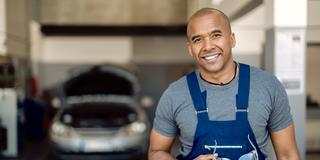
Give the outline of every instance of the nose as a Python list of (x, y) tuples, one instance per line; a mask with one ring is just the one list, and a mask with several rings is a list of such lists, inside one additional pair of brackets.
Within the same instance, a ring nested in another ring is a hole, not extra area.
[(205, 51), (209, 51), (213, 49), (214, 47), (214, 43), (213, 45), (209, 37), (207, 37), (204, 39), (203, 50)]

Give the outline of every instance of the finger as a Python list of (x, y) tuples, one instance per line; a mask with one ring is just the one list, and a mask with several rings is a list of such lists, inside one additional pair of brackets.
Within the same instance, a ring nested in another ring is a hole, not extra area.
[(213, 155), (212, 160), (215, 160), (218, 156), (218, 154), (216, 153), (212, 155), (212, 157)]
[(193, 160), (213, 160), (217, 158), (218, 156), (218, 154), (216, 153), (214, 154), (201, 155), (199, 156), (195, 159)]

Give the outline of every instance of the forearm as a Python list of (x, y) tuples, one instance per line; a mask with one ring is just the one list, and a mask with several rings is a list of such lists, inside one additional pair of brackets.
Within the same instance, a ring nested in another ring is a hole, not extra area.
[(271, 139), (275, 150), (276, 156), (278, 160), (300, 160), (300, 156), (299, 153), (295, 139), (294, 130), (294, 124), (290, 125), (286, 128), (276, 132), (271, 132)]
[(300, 160), (299, 156), (293, 156), (289, 157), (280, 157), (276, 159), (280, 160)]
[(148, 158), (148, 160), (176, 160), (176, 158), (172, 155), (169, 153), (165, 151), (149, 151)]
[(300, 156), (298, 152), (292, 152), (291, 154), (281, 155), (277, 155), (277, 159), (280, 160), (300, 160)]

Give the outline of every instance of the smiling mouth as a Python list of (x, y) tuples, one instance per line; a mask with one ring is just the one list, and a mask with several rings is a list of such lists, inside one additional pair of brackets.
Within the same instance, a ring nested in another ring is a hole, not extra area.
[(202, 58), (208, 61), (211, 61), (217, 59), (220, 55), (220, 53), (216, 53), (214, 54), (209, 54), (202, 56)]

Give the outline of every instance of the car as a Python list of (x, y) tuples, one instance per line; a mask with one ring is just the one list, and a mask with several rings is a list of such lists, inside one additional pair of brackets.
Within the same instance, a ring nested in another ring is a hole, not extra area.
[(136, 76), (133, 72), (125, 68), (115, 65), (97, 65), (99, 66), (83, 67), (75, 69), (68, 75), (59, 88), (61, 106), (54, 118), (51, 126), (49, 130), (49, 139), (52, 155), (57, 159), (97, 159), (116, 160), (145, 159), (147, 150), (148, 138), (150, 127), (146, 114), (140, 102), (140, 86)]

